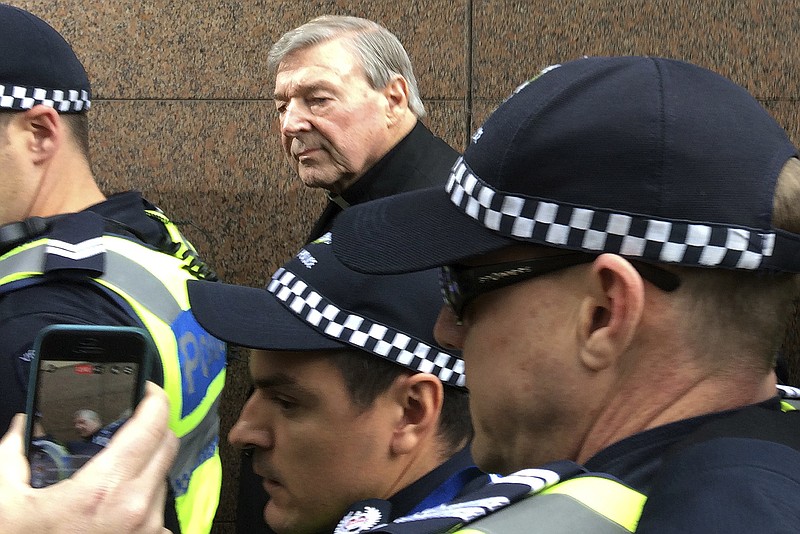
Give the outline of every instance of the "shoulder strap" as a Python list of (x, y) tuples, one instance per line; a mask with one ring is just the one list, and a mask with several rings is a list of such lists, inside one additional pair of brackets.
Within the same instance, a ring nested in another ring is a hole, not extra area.
[(23, 221), (13, 222), (0, 227), (0, 256), (11, 250), (17, 246), (33, 239), (45, 233), (49, 227), (49, 223), (46, 219), (39, 217), (33, 217)]
[[(37, 236), (30, 235), (0, 257), (0, 282), (14, 281), (17, 274), (31, 274), (56, 273), (97, 276), (105, 271), (105, 249), (102, 242), (104, 220), (99, 216), (90, 212), (81, 212), (67, 217), (59, 217), (58, 224), (54, 224), (55, 218), (29, 224), (36, 231), (41, 230)], [(29, 219), (18, 224), (26, 224), (36, 219)]]

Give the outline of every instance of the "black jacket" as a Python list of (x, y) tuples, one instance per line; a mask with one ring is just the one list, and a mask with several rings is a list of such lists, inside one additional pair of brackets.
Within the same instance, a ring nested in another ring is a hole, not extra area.
[(413, 130), (358, 180), (337, 198), (330, 201), (312, 229), (308, 241), (312, 241), (330, 230), (334, 219), (343, 210), (340, 204), (353, 205), (413, 190), (446, 184), (452, 166), (460, 154), (435, 135), (421, 122), (417, 122)]

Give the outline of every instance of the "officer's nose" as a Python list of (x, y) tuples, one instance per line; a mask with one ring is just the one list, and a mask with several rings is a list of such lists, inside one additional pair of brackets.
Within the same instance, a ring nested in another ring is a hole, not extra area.
[(228, 441), (234, 447), (241, 450), (250, 450), (255, 448), (270, 449), (273, 443), (272, 434), (268, 424), (266, 409), (263, 399), (259, 399), (259, 392), (255, 391), (250, 397), (245, 404), (236, 422), (231, 429), (228, 435)]

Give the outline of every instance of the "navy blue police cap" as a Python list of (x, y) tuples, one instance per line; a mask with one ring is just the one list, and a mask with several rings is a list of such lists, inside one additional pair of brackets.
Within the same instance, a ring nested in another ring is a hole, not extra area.
[(44, 21), (25, 10), (5, 4), (0, 4), (0, 110), (27, 110), (38, 104), (49, 106), (62, 113), (78, 113), (87, 110), (91, 104), (91, 87), (85, 70), (72, 48), (57, 31)]
[(737, 269), (764, 272), (800, 272), (800, 236), (775, 228), (771, 217), (777, 176), (797, 151), (786, 134), (760, 103), (741, 87), (712, 71), (681, 61), (650, 57), (588, 57), (550, 67), (514, 91), (475, 133), (468, 148), (452, 169), (446, 187), (411, 192), (354, 206), (336, 218), (334, 251), (343, 263), (365, 273), (399, 273), (451, 264), (514, 244), (527, 243), (591, 253), (608, 252), (643, 261), (694, 267)]
[(438, 273), (433, 270), (391, 276), (366, 275), (348, 269), (336, 259), (331, 249), (331, 233), (300, 249), (298, 254), (275, 272), (265, 289), (203, 281), (188, 281), (188, 289), (192, 312), (200, 324), (216, 337), (235, 345), (275, 351), (314, 351), (356, 348), (418, 372), (434, 373), (446, 385), (465, 387), (464, 362), (457, 354), (442, 349), (433, 339), (433, 328), (441, 306), (438, 288)]

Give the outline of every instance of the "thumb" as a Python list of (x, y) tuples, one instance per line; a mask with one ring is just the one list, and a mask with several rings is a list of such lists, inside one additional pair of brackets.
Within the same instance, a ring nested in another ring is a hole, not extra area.
[(24, 453), (24, 430), (26, 418), (25, 414), (20, 414), (15, 415), (8, 430), (0, 442), (0, 466), (2, 466), (3, 478), (10, 481), (17, 482), (22, 482), (27, 485), (30, 478), (30, 470), (29, 465)]

